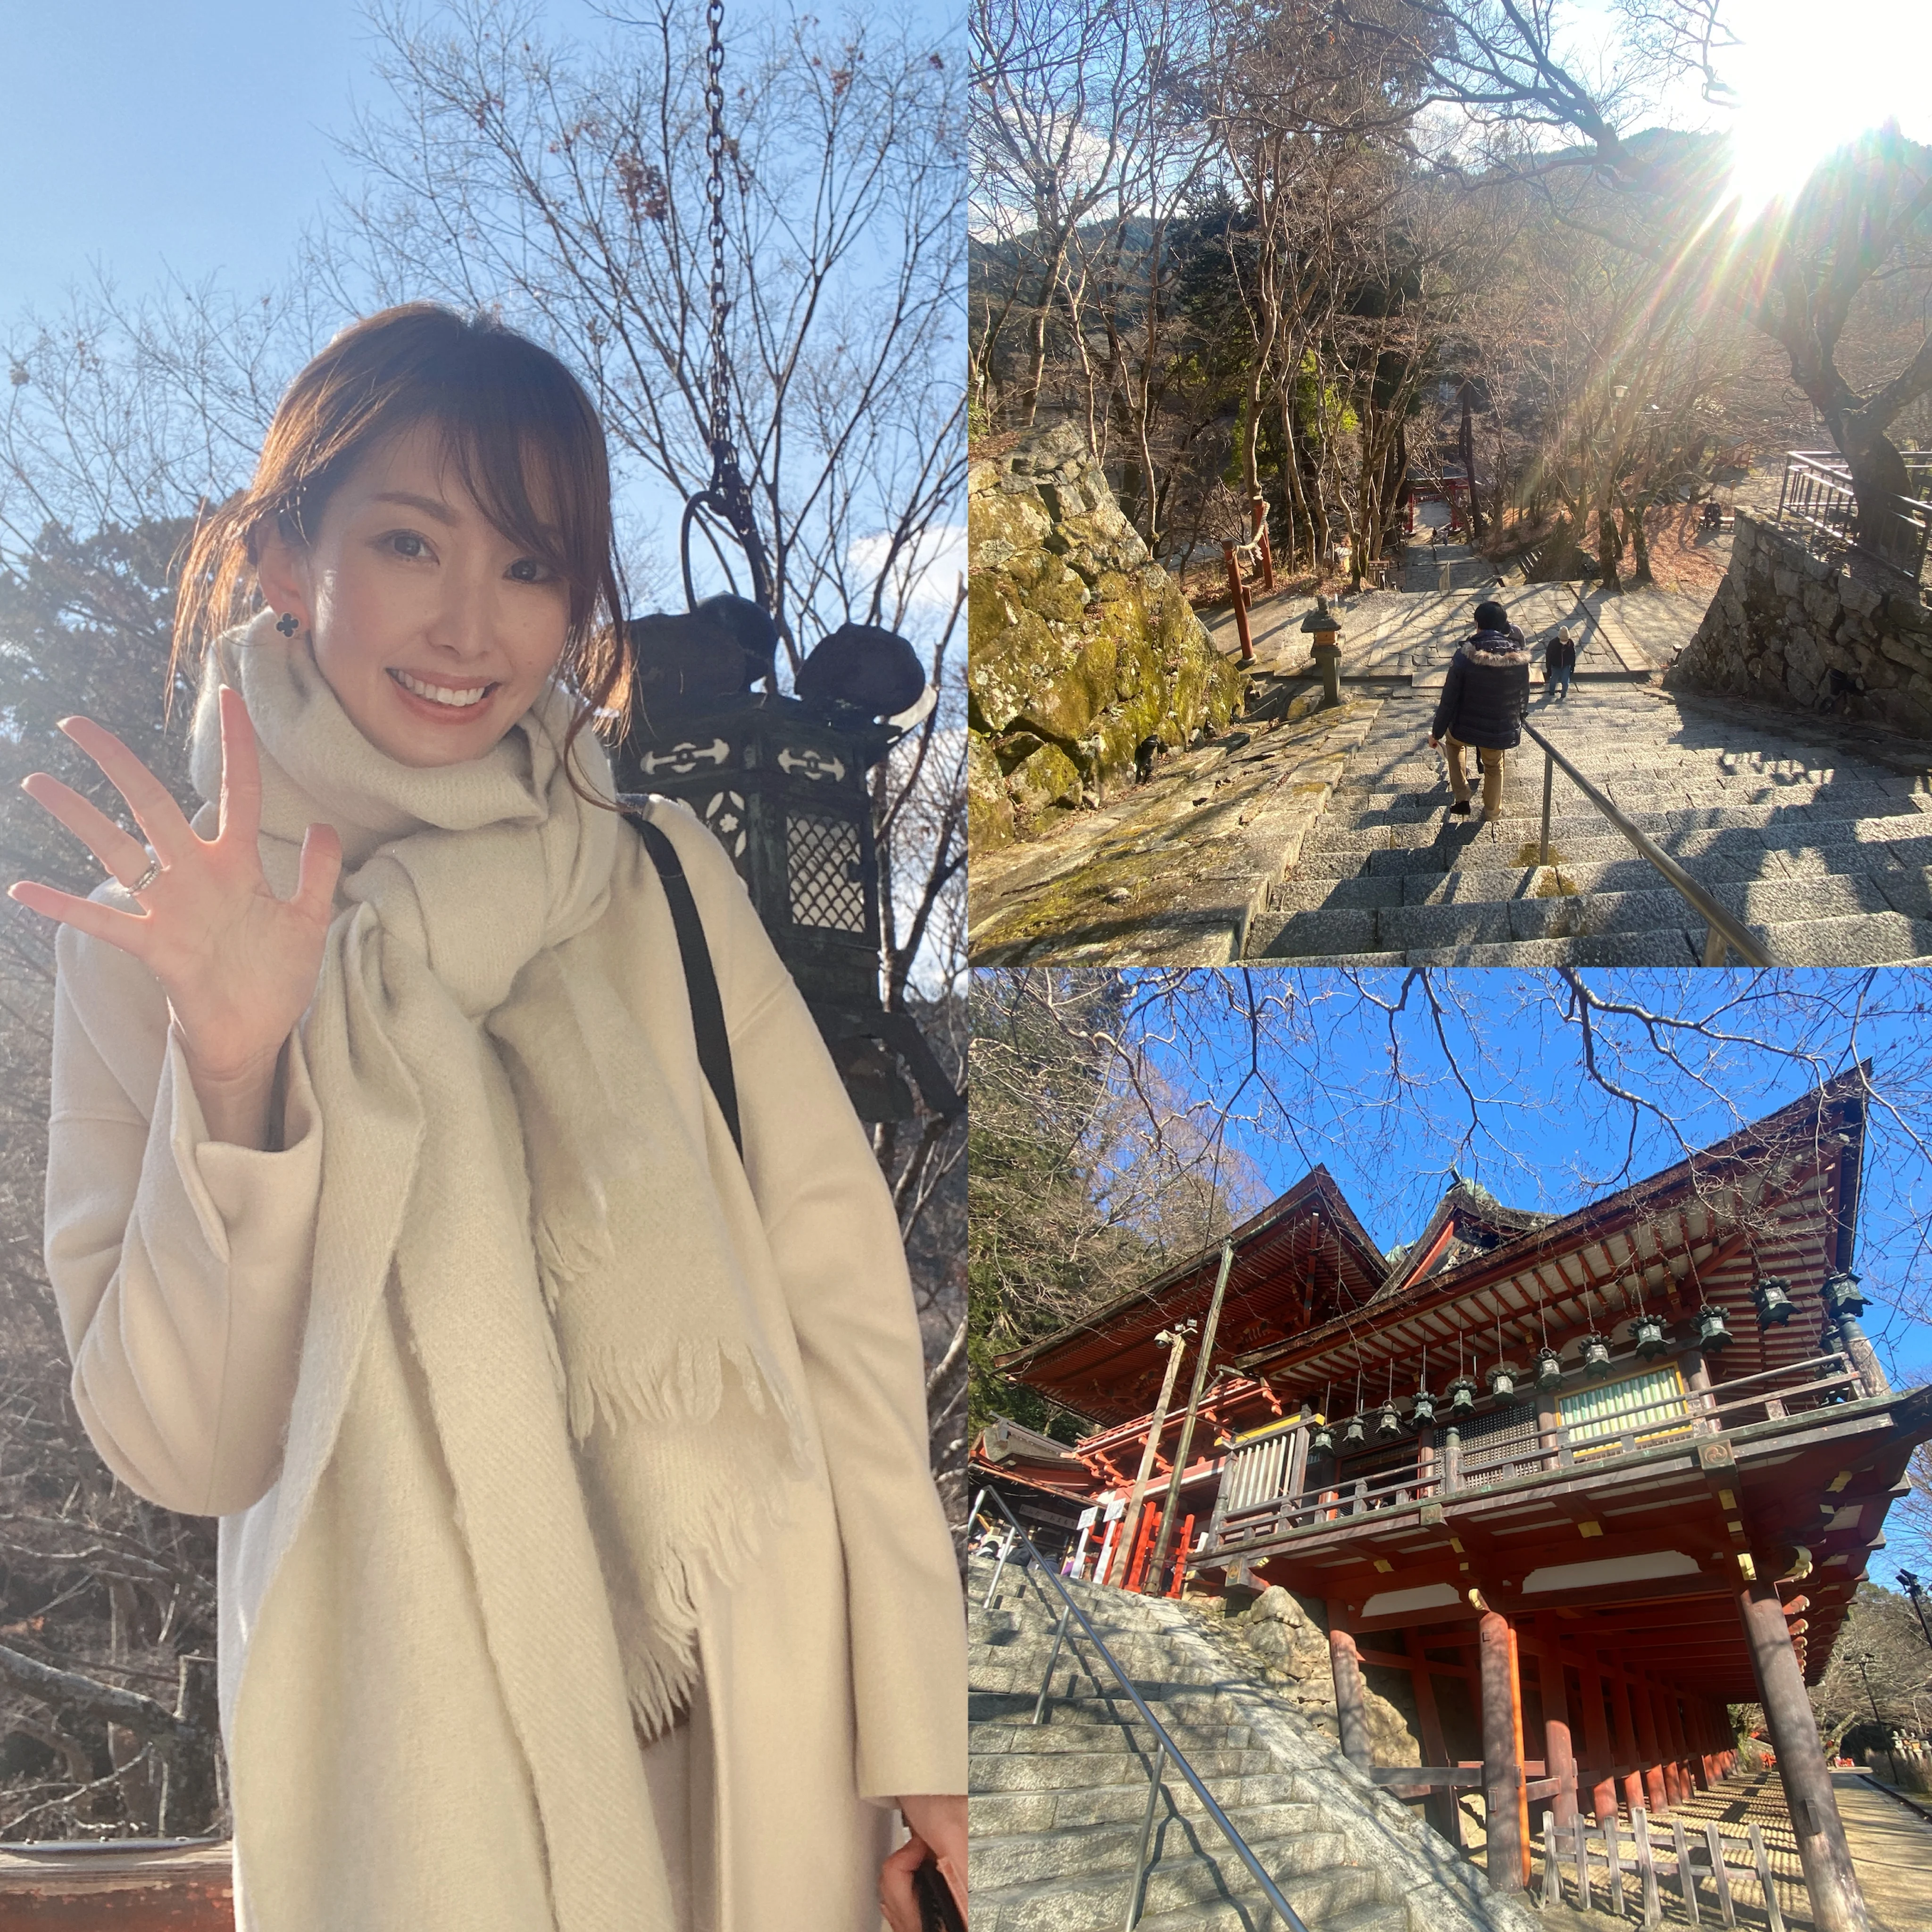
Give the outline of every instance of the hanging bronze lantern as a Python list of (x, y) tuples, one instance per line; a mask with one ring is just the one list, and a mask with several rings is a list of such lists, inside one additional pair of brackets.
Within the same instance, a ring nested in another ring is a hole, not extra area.
[(1460, 1375), (1448, 1385), (1447, 1392), (1450, 1400), (1450, 1413), (1452, 1419), (1460, 1420), (1474, 1414), (1478, 1386), (1472, 1378)]
[(1644, 1312), (1633, 1324), (1632, 1334), (1638, 1356), (1649, 1360), (1667, 1352), (1668, 1346), (1661, 1320), (1657, 1317)]
[(1609, 1337), (1592, 1330), (1582, 1337), (1582, 1364), (1586, 1375), (1594, 1378), (1600, 1378), (1609, 1372), (1611, 1364)]
[(1358, 1412), (1349, 1418), (1344, 1428), (1342, 1439), (1343, 1446), (1354, 1448), (1360, 1447), (1366, 1441), (1365, 1418)]
[(1865, 1313), (1868, 1304), (1859, 1289), (1859, 1277), (1847, 1271), (1839, 1270), (1827, 1276), (1822, 1285), (1827, 1307), (1834, 1316), (1860, 1318)]
[(661, 794), (687, 805), (731, 855), (765, 928), (813, 1014), (861, 1118), (874, 1123), (910, 1118), (914, 1108), (902, 1069), (918, 1088), (929, 1112), (950, 1118), (964, 1106), (909, 1012), (887, 1011), (880, 996), (880, 874), (867, 774), (880, 762), (924, 698), (924, 670), (907, 640), (874, 626), (847, 624), (821, 641), (803, 662), (794, 696), (777, 692), (776, 626), (758, 604), (736, 596), (709, 598), (686, 614), (641, 616), (628, 626), (639, 664), (638, 720), (612, 755), (620, 795)]
[(1552, 1391), (1560, 1387), (1563, 1376), (1560, 1354), (1556, 1349), (1545, 1346), (1538, 1351), (1535, 1358), (1535, 1386), (1539, 1390)]
[(1778, 1277), (1760, 1277), (1753, 1291), (1760, 1326), (1784, 1325), (1790, 1320), (1793, 1308), (1786, 1281)]
[(1520, 1372), (1513, 1364), (1504, 1360), (1492, 1366), (1485, 1376), (1492, 1396), (1499, 1402), (1514, 1406), (1526, 1400), (1528, 1392), (1522, 1388)]
[(1432, 1424), (1435, 1418), (1437, 1398), (1426, 1389), (1419, 1388), (1412, 1398), (1410, 1420), (1418, 1427)]
[(1700, 1309), (1696, 1316), (1699, 1346), (1706, 1352), (1720, 1351), (1729, 1345), (1733, 1338), (1728, 1330), (1725, 1313), (1721, 1306), (1707, 1304)]
[(1390, 1438), (1402, 1433), (1403, 1426), (1399, 1411), (1393, 1400), (1386, 1400), (1378, 1412), (1377, 1435), (1382, 1438)]
[(1335, 1444), (1332, 1428), (1325, 1418), (1318, 1418), (1310, 1438), (1311, 1453), (1331, 1455), (1334, 1453)]

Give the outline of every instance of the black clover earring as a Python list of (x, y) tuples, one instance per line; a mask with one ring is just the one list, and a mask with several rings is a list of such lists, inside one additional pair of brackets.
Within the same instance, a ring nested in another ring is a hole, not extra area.
[(286, 638), (293, 636), (300, 627), (298, 620), (292, 612), (286, 613), (278, 620), (275, 628), (280, 634)]

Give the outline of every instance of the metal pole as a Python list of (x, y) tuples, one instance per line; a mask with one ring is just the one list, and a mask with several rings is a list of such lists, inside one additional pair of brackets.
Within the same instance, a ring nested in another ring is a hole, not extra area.
[(991, 1582), (982, 1609), (989, 1609), (998, 1588), (1005, 1566), (1012, 1548), (1016, 1532), (1010, 1527), (1003, 1541)]
[(1192, 1323), (1184, 1323), (1171, 1330), (1162, 1330), (1154, 1338), (1156, 1346), (1166, 1347), (1169, 1352), (1163, 1382), (1125, 1515), (1121, 1520), (1117, 1554), (1111, 1567), (1114, 1574), (1099, 1580), (1124, 1586), (1132, 1562), (1132, 1549), (1178, 1372), (1184, 1350), (1184, 1336)]
[(1143, 1594), (1160, 1594), (1160, 1582), (1171, 1547), (1178, 1516), (1179, 1496), (1202, 1398), (1204, 1394), (1221, 1309), (1234, 1256), (1234, 1245), (1231, 1237), (1224, 1240), (1217, 1278), (1201, 1343), (1185, 1419), (1172, 1466), (1154, 1557), (1142, 1580)]
[(1053, 1672), (1056, 1666), (1071, 1614), (1070, 1602), (1063, 1611), (1056, 1630), (1055, 1637), (1031, 1722), (1036, 1726), (1041, 1722)]
[(1546, 760), (1542, 800), (1540, 846), (1539, 866), (1547, 866), (1550, 862), (1550, 834), (1554, 769), (1554, 758), (1546, 749)]
[(1136, 1860), (1123, 1932), (1132, 1932), (1139, 1918), (1150, 1835), (1162, 1779), (1166, 1755), (1165, 1741), (1158, 1743), (1156, 1755), (1138, 1838)]
[(1875, 1725), (1888, 1739), (1885, 1747), (1892, 1770), (1893, 1784), (1899, 1783), (1895, 1756), (1891, 1742), (1892, 1730), (1882, 1718), (1869, 1680), (1868, 1665), (1872, 1659), (1872, 1654), (1868, 1652), (1862, 1654), (1857, 1661), (1873, 1712)]

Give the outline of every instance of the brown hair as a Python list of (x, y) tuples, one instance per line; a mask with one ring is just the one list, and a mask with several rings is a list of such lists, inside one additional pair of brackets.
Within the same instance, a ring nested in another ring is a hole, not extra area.
[[(608, 452), (601, 423), (580, 384), (553, 354), (486, 314), (460, 315), (435, 303), (416, 302), (386, 309), (342, 331), (296, 375), (276, 409), (250, 487), (200, 517), (184, 546), (174, 626), (169, 684), (185, 662), (197, 667), (212, 638), (260, 608), (254, 577), (260, 527), (273, 516), (286, 542), (306, 544), (332, 492), (356, 462), (380, 440), (426, 422), (441, 430), (446, 458), (490, 521), (556, 574), (569, 588), (568, 629), (559, 670), (581, 700), (566, 739), (566, 753), (596, 712), (614, 711), (620, 726), (628, 722), (634, 681), (622, 581), (614, 553)], [(531, 500), (533, 478), (556, 520), (547, 525)]]

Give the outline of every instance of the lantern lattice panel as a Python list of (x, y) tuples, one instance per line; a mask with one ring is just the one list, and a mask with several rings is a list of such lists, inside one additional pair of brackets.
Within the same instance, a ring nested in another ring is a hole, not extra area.
[(869, 927), (860, 829), (851, 820), (793, 812), (787, 814), (788, 896), (790, 918), (796, 926), (866, 934)]

